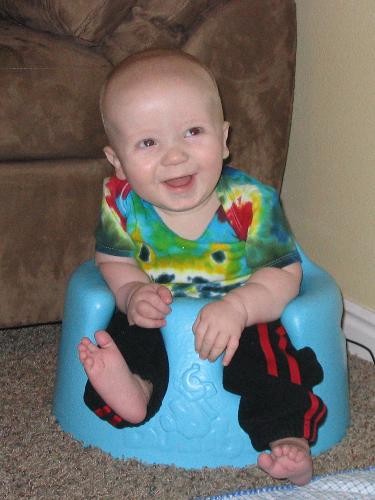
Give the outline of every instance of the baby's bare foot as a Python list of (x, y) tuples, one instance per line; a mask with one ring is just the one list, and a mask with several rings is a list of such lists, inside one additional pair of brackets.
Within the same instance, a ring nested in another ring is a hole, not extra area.
[(299, 438), (286, 438), (271, 443), (271, 453), (263, 453), (258, 456), (258, 466), (272, 477), (278, 479), (288, 479), (293, 483), (300, 486), (307, 484), (311, 480), (312, 474), (312, 460), (308, 443), (305, 439)]
[(146, 415), (147, 406), (152, 390), (152, 385), (130, 371), (123, 357), (117, 347), (108, 333), (104, 331), (98, 331), (95, 336), (98, 345), (96, 345), (87, 338), (83, 338), (78, 346), (79, 358), (92, 385), (105, 402), (113, 411), (124, 419), (132, 423), (138, 423), (143, 421)]

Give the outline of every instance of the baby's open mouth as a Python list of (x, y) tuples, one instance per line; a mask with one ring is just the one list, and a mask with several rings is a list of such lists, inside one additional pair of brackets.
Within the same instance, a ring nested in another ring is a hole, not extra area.
[(170, 179), (166, 181), (165, 182), (166, 185), (175, 188), (179, 188), (188, 186), (191, 182), (193, 178), (193, 175), (188, 175), (186, 176), (180, 177), (172, 179)]

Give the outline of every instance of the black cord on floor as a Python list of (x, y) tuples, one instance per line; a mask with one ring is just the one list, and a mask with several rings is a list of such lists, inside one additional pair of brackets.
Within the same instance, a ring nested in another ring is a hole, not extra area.
[(370, 355), (375, 366), (375, 357), (371, 349), (364, 345), (358, 342), (348, 339), (346, 339), (346, 343), (351, 343), (356, 345), (366, 350)]

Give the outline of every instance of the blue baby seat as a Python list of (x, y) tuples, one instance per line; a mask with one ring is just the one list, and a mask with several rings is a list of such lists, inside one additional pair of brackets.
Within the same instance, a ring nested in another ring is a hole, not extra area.
[[(81, 265), (71, 278), (67, 291), (55, 389), (53, 411), (62, 429), (83, 442), (84, 446), (95, 446), (117, 458), (136, 458), (147, 463), (168, 464), (189, 468), (228, 466), (244, 466), (256, 463), (258, 453), (252, 447), (248, 437), (239, 426), (237, 416), (239, 397), (224, 390), (222, 386), (222, 367), (220, 358), (215, 363), (200, 360), (194, 349), (192, 325), (198, 312), (207, 301), (200, 299), (175, 299), (166, 326), (162, 331), (170, 366), (170, 380), (168, 389), (159, 412), (143, 426), (119, 430), (102, 421), (85, 406), (82, 398), (87, 378), (78, 358), (77, 345), (84, 335), (94, 340), (94, 333), (107, 326), (115, 308), (114, 298), (92, 260)], [(310, 346), (316, 353), (325, 373), (324, 381), (313, 389), (328, 406), (328, 416), (319, 431), (318, 440), (312, 448), (313, 456), (329, 449), (343, 438), (349, 423), (349, 406), (345, 341), (340, 325), (342, 313), (342, 298), (339, 290), (331, 276), (311, 262), (300, 249), (304, 276), (299, 296), (285, 308), (282, 320), (296, 348)]]

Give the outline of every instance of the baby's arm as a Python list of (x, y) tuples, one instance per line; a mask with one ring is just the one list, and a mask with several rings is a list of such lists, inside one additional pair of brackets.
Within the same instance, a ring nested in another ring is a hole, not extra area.
[(294, 263), (283, 268), (263, 268), (254, 273), (244, 286), (234, 289), (219, 301), (210, 303), (201, 310), (193, 327), (196, 339), (195, 343), (196, 349), (202, 359), (214, 360), (225, 350), (223, 364), (228, 366), (237, 348), (244, 327), (259, 323), (268, 322), (278, 319), (289, 302), (298, 295), (302, 276), (302, 269), (299, 263)]
[(259, 270), (250, 278), (245, 286), (234, 289), (223, 298), (223, 299), (241, 306), (245, 311), (246, 317), (246, 326), (265, 322), (269, 322), (280, 318), (287, 304), (298, 295), (302, 277), (302, 269), (300, 263), (296, 262), (283, 268), (266, 267)]
[(154, 283), (150, 283), (148, 276), (139, 268), (136, 261), (133, 258), (112, 256), (96, 251), (95, 260), (104, 278), (114, 295), (116, 300), (117, 307), (123, 312), (127, 314), (129, 324), (136, 324), (148, 328), (159, 328), (165, 325), (165, 317), (170, 311), (169, 305), (172, 301), (172, 297), (170, 292), (166, 287)]

